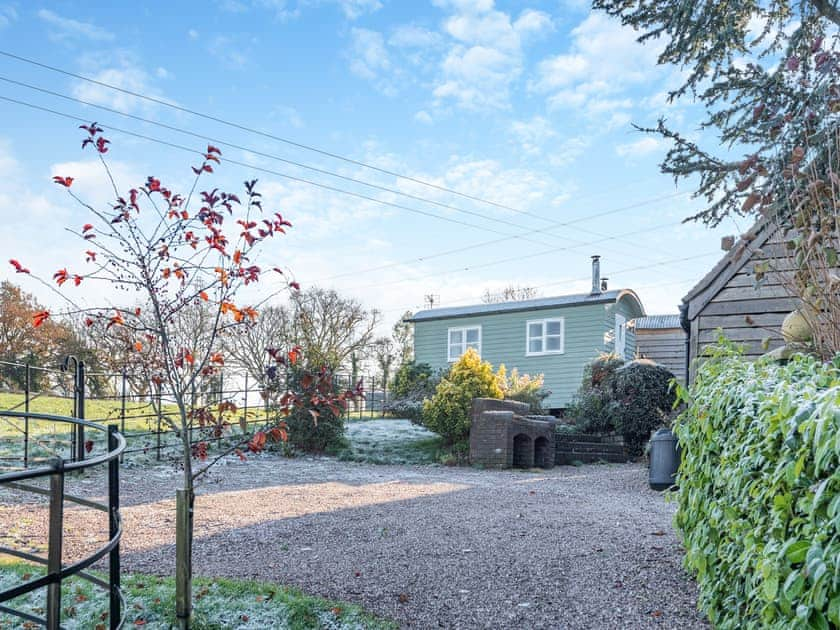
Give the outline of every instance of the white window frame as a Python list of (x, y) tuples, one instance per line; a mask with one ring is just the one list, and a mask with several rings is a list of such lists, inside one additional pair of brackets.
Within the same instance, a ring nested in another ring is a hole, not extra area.
[[(479, 356), (481, 356), (482, 336), (482, 325), (471, 325), (473, 326), (453, 327), (448, 328), (447, 335), (447, 354), (448, 362), (452, 363), (458, 360), (466, 351), (468, 346), (466, 337), (468, 330), (478, 330), (478, 346), (476, 350)], [(462, 332), (461, 352), (456, 357), (451, 354), (452, 345), (451, 340), (451, 332)]]
[[(627, 318), (623, 315), (617, 312), (615, 316), (614, 343), (613, 351), (622, 358), (626, 358), (627, 345), (627, 341), (626, 337), (627, 333)], [(621, 342), (621, 350), (619, 354), (619, 339)]]
[[(526, 356), (540, 356), (560, 354), (564, 354), (565, 350), (565, 317), (554, 317), (544, 319), (528, 320), (526, 323)], [(547, 337), (555, 337), (559, 335), (546, 335), (548, 322), (560, 322), (560, 350), (545, 350)], [(538, 337), (531, 337), (530, 330), (532, 324), (542, 324), (542, 334)], [(530, 349), (532, 340), (537, 338), (541, 339), (543, 351), (533, 352)]]

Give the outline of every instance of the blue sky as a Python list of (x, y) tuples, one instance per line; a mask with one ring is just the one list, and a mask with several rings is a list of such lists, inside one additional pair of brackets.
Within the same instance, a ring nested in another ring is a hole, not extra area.
[[(175, 187), (188, 185), (193, 158), (180, 150), (113, 131), (112, 126), (199, 150), (202, 140), (9, 82), (21, 82), (245, 148), (222, 147), (224, 156), (251, 166), (223, 164), (212, 185), (239, 191), (243, 180), (258, 177), (269, 207), (282, 211), (295, 225), (287, 238), (265, 254), (265, 263), (289, 266), (302, 286), (330, 286), (382, 311), (388, 325), (433, 293), (444, 307), (478, 302), (485, 289), (496, 291), (509, 284), (534, 287), (544, 296), (588, 290), (589, 254), (599, 254), (612, 287), (636, 288), (649, 313), (676, 312), (678, 301), (720, 258), (720, 235), (745, 231), (748, 221), (727, 222), (716, 230), (678, 222), (703, 206), (687, 182), (678, 188), (656, 168), (667, 148), (660, 140), (636, 132), (630, 124), (653, 125), (661, 115), (700, 141), (697, 108), (688, 103), (668, 104), (664, 95), (681, 82), (679, 69), (655, 66), (656, 47), (636, 45), (633, 33), (582, 2), (462, 0), (228, 0), (197, 3), (144, 3), (143, 8), (104, 2), (5, 3), (0, 0), (0, 50), (97, 80), (437, 186), (430, 187), (137, 98), (0, 55), (0, 95), (102, 124), (114, 145), (109, 155), (120, 186), (128, 189), (154, 173)], [(97, 204), (109, 201), (101, 170), (79, 147), (81, 133), (70, 119), (0, 99), (0, 165), (3, 250), (48, 277), (84, 249), (62, 231), (85, 217), (49, 180), (56, 174), (76, 176), (75, 190)], [(275, 160), (293, 161), (403, 193), (387, 192)], [(282, 173), (374, 198), (367, 200), (284, 178)], [(55, 300), (32, 283), (24, 286), (49, 304)], [(2, 266), (0, 278), (19, 279)], [(100, 304), (103, 297), (88, 293), (89, 303)], [(484, 201), (446, 192), (444, 187)]]

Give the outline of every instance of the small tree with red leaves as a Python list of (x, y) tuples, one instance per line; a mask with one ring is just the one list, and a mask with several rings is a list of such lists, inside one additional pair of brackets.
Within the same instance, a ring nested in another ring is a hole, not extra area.
[[(304, 396), (288, 393), (281, 397), (282, 407), (276, 421), (249, 433), (245, 423), (235, 442), (209, 458), (207, 437), (218, 437), (231, 431), (229, 419), (236, 410), (232, 402), (226, 400), (212, 407), (196, 407), (192, 394), (200, 380), (214, 375), (226, 363), (218, 339), (226, 330), (252, 323), (260, 316), (255, 306), (241, 302), (241, 289), (259, 281), (265, 271), (254, 262), (260, 249), (284, 233), (292, 225), (279, 213), (265, 213), (255, 180), (245, 182), (245, 198), (215, 189), (197, 192), (200, 181), (212, 174), (221, 160), (221, 151), (209, 145), (200, 163), (192, 168), (195, 178), (187, 195), (174, 193), (160, 178), (149, 176), (144, 184), (121, 193), (104, 158), (110, 143), (96, 123), (82, 126), (86, 134), (81, 147), (95, 150), (112, 186), (115, 200), (108, 209), (97, 209), (73, 193), (73, 176), (55, 176), (54, 181), (88, 212), (89, 222), (71, 230), (83, 243), (79, 267), (66, 267), (55, 271), (51, 278), (69, 305), (60, 315), (79, 318), (85, 325), (122, 339), (156, 384), (167, 388), (177, 409), (177, 416), (166, 418), (180, 439), (184, 487), (178, 490), (176, 553), (177, 613), (182, 629), (190, 626), (191, 599), (192, 513), (195, 483), (219, 458), (234, 454), (245, 460), (247, 452), (260, 453), (268, 443), (287, 439), (283, 416), (306, 403)], [(118, 307), (80, 307), (60, 289), (96, 282), (124, 292), (133, 303)], [(325, 385), (323, 403), (333, 408), (343, 408), (356, 392), (335, 392)], [(297, 362), (298, 348), (282, 355), (272, 351), (272, 359), (279, 364)], [(33, 315), (33, 326), (39, 327), (59, 313), (42, 310)], [(188, 325), (196, 309), (202, 310), (202, 327)], [(29, 269), (16, 260), (9, 261), (18, 273), (31, 274)], [(312, 373), (311, 379), (329, 378), (327, 372)], [(283, 282), (291, 291), (300, 289), (295, 282)], [(191, 440), (195, 428), (203, 439)], [(284, 273), (276, 266), (270, 273)]]

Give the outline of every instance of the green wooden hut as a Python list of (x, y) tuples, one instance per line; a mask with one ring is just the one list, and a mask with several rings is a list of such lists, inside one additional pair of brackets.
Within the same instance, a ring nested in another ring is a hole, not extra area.
[(554, 413), (567, 407), (581, 382), (584, 366), (601, 352), (616, 352), (628, 359), (634, 358), (636, 347), (634, 329), (627, 323), (645, 314), (640, 298), (630, 289), (609, 290), (601, 283), (599, 257), (593, 257), (593, 280), (591, 293), (542, 298), (519, 301), (425, 310), (416, 313), (409, 321), (414, 323), (414, 342), (415, 360), (419, 363), (427, 363), (435, 369), (446, 368), (471, 347), (496, 368), (501, 364), (531, 375), (544, 374), (545, 388), (552, 392), (544, 404)]

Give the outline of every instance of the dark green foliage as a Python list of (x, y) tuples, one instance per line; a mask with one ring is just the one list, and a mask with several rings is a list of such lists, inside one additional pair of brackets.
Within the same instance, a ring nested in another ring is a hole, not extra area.
[(826, 365), (810, 357), (797, 357), (785, 365), (761, 361), (748, 363), (724, 348), (702, 364), (690, 392), (679, 391), (688, 408), (676, 419), (674, 427), (682, 448), (676, 526), (681, 530), (686, 550), (685, 566), (696, 576), (700, 591), (700, 604), (714, 626), (725, 630), (740, 628), (840, 628), (840, 454), (840, 359)]
[(396, 372), (391, 389), (392, 396), (396, 399), (408, 398), (421, 400), (433, 394), (436, 386), (440, 379), (435, 377), (431, 366), (426, 363), (417, 363), (412, 360), (401, 365)]
[(614, 399), (613, 382), (615, 371), (624, 364), (624, 360), (614, 354), (603, 353), (586, 365), (580, 389), (571, 404), (566, 411), (566, 416), (573, 419), (577, 428), (581, 431), (587, 433), (600, 433), (614, 430), (618, 411), (618, 406)]
[[(665, 0), (653, 2), (629, 2), (625, 0), (595, 0), (594, 7), (616, 16), (639, 32), (640, 38), (661, 49), (658, 63), (672, 65), (685, 73), (685, 82), (669, 95), (702, 103), (708, 113), (700, 128), (715, 134), (705, 149), (701, 141), (667, 127), (663, 119), (653, 131), (672, 143), (661, 167), (662, 171), (677, 178), (699, 178), (698, 196), (704, 196), (709, 203), (696, 217), (714, 226), (729, 214), (762, 214), (784, 197), (791, 178), (786, 172), (791, 156), (807, 157), (807, 161), (825, 162), (825, 147), (836, 131), (838, 50), (840, 42), (834, 34), (840, 24), (840, 11), (833, 0), (781, 0), (726, 2), (707, 0)], [(698, 127), (692, 122), (689, 134)]]
[(344, 424), (340, 408), (323, 403), (315, 404), (311, 403), (312, 398), (323, 393), (314, 391), (319, 381), (311, 376), (311, 372), (305, 369), (293, 368), (288, 374), (287, 387), (303, 401), (300, 406), (293, 406), (287, 419), (289, 444), (301, 451), (312, 453), (336, 452), (346, 446), (344, 435)]
[(672, 409), (677, 396), (672, 385), (674, 375), (664, 367), (651, 361), (642, 359), (633, 361), (615, 371), (613, 382), (614, 400), (617, 404), (618, 412), (615, 416), (615, 428), (623, 437), (628, 451), (635, 455), (641, 454), (645, 443), (649, 438), (652, 430), (668, 423), (668, 415)]
[(391, 390), (392, 399), (387, 406), (387, 410), (392, 416), (408, 419), (417, 424), (422, 424), (423, 401), (434, 395), (437, 385), (440, 381), (441, 376), (434, 373), (430, 365), (426, 363), (417, 363), (412, 360), (401, 365), (395, 375)]

